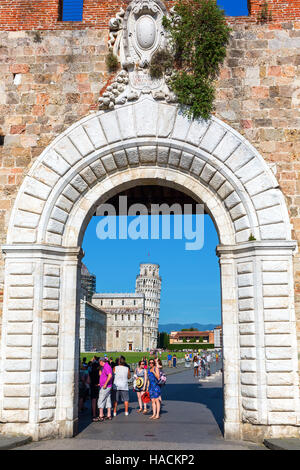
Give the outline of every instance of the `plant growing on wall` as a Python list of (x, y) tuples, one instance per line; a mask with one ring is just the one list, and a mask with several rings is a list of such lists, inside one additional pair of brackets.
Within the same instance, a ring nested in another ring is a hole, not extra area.
[(107, 54), (106, 59), (106, 64), (108, 71), (112, 73), (117, 71), (119, 67), (119, 63), (118, 58), (114, 55), (112, 51), (111, 51)]
[(265, 2), (261, 5), (261, 9), (258, 15), (258, 21), (261, 23), (265, 23), (269, 21), (272, 21), (272, 13), (269, 9), (268, 3), (267, 1), (263, 1)]
[(219, 69), (225, 58), (231, 30), (226, 21), (224, 11), (220, 9), (215, 0), (179, 0), (174, 7), (174, 13), (171, 18), (163, 17), (163, 24), (170, 37), (175, 63), (175, 70), (168, 84), (177, 97), (180, 105), (181, 103), (184, 114), (193, 119), (199, 118), (208, 119), (212, 113), (215, 94), (214, 81), (217, 77)]
[(173, 67), (174, 63), (174, 58), (172, 54), (169, 50), (165, 49), (158, 49), (153, 55), (150, 62), (149, 71), (151, 78), (156, 79), (158, 79), (162, 77), (165, 72), (169, 69)]

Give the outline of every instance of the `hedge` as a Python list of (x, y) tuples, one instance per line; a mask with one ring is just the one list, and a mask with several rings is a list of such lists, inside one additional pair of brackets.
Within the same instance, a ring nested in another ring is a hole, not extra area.
[(214, 344), (208, 343), (201, 344), (197, 343), (182, 343), (180, 344), (169, 344), (167, 348), (168, 350), (173, 351), (179, 351), (185, 349), (199, 350), (200, 349), (204, 350), (208, 349), (212, 349), (214, 348)]

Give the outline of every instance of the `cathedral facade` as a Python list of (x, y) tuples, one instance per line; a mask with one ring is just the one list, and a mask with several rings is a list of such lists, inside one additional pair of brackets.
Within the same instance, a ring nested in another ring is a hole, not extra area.
[[(136, 289), (134, 293), (94, 293), (89, 296), (83, 284), (80, 308), (80, 339), (82, 351), (102, 350), (111, 351), (148, 351), (157, 347), (158, 324), (160, 305), (161, 279), (159, 275), (159, 265), (151, 263), (140, 263), (140, 272), (136, 279)], [(86, 267), (81, 271), (85, 273), (85, 284), (87, 278)]]

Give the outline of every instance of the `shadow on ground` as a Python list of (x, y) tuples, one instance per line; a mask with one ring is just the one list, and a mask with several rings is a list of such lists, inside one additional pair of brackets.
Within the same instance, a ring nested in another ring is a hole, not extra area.
[[(162, 390), (162, 395), (163, 405), (161, 414), (162, 418), (161, 421), (174, 422), (184, 427), (190, 424), (204, 424), (215, 425), (217, 434), (223, 434), (223, 390), (221, 386), (216, 386), (212, 383), (202, 383), (197, 380), (192, 378), (193, 383), (168, 383)], [(91, 415), (90, 402), (86, 403), (87, 410), (80, 414), (79, 421), (79, 434), (85, 430), (92, 422)], [(131, 416), (135, 416), (135, 410), (138, 406), (137, 396), (135, 392), (130, 389), (130, 406)], [(119, 404), (120, 415), (123, 415), (124, 404)]]

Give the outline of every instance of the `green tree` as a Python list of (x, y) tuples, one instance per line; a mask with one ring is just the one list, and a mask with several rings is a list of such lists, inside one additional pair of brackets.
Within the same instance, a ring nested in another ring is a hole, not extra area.
[(215, 88), (214, 81), (217, 77), (220, 67), (226, 56), (226, 49), (229, 39), (231, 29), (227, 24), (224, 12), (217, 4), (215, 0), (177, 0), (174, 9), (175, 15), (171, 18), (163, 17), (163, 24), (170, 36), (175, 62), (175, 71), (169, 81), (169, 85), (178, 98), (178, 102), (182, 105), (183, 113), (192, 119), (202, 118), (206, 119), (210, 118), (213, 108), (213, 103), (215, 96)]
[(169, 334), (165, 332), (162, 332), (158, 333), (158, 347), (166, 349), (168, 347), (169, 343)]

